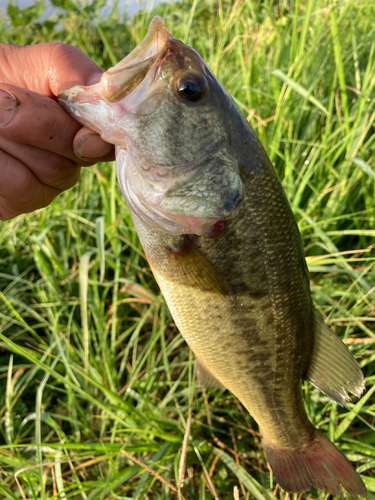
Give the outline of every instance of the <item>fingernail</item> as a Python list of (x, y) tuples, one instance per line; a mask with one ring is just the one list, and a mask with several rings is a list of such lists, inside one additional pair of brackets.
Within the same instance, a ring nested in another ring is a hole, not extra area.
[(16, 108), (20, 103), (12, 94), (0, 88), (0, 126), (6, 126), (10, 122), (13, 117), (15, 113)]
[(100, 158), (108, 154), (114, 146), (103, 141), (99, 135), (95, 133), (90, 133), (83, 136), (77, 143), (75, 152), (78, 157), (87, 159), (96, 158)]

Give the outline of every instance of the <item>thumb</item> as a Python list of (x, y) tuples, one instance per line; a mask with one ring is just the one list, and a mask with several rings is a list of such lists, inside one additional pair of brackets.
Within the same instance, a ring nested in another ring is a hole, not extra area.
[(0, 82), (7, 83), (28, 89), (48, 97), (53, 98), (61, 91), (76, 85), (90, 85), (98, 82), (103, 71), (81, 50), (71, 45), (51, 42), (27, 46), (19, 46), (0, 44)]
[(60, 92), (69, 88), (75, 85), (92, 85), (99, 82), (103, 71), (81, 50), (74, 46), (61, 43), (46, 43), (41, 46), (45, 61), (49, 60), (49, 66), (45, 69), (48, 76), (50, 90), (55, 96)]

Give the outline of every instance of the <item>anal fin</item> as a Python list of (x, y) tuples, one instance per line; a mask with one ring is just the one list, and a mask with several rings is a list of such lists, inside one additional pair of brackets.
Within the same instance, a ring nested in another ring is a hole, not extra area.
[(361, 370), (357, 362), (347, 347), (335, 333), (317, 316), (315, 316), (315, 331), (313, 351), (307, 373), (304, 378), (310, 382), (321, 391), (343, 407), (350, 398), (348, 392), (360, 397), (365, 388), (365, 381)]
[(206, 388), (213, 387), (224, 387), (221, 383), (212, 373), (198, 356), (196, 356), (197, 362), (198, 379), (201, 386)]

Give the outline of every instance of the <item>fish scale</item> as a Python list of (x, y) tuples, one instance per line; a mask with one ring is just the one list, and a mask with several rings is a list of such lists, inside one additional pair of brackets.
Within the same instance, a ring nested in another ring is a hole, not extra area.
[(288, 492), (302, 492), (316, 486), (342, 498), (342, 486), (354, 497), (367, 494), (365, 485), (351, 464), (329, 439), (308, 420), (302, 397), (301, 380), (307, 380), (339, 404), (345, 405), (350, 393), (360, 397), (365, 385), (361, 370), (348, 349), (315, 312), (310, 292), (308, 271), (297, 223), (277, 175), (261, 144), (231, 98), (199, 55), (170, 34), (161, 18), (155, 17), (145, 38), (123, 61), (103, 74), (101, 82), (91, 87), (75, 87), (59, 95), (59, 102), (83, 124), (97, 131), (106, 140), (116, 145), (117, 175), (145, 253), (178, 328), (197, 357), (199, 382), (205, 386), (224, 386), (240, 399), (259, 425), (267, 458), (281, 487)]

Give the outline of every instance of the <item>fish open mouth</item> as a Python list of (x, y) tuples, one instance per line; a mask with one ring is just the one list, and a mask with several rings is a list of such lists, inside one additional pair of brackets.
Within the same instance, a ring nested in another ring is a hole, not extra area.
[[(116, 145), (125, 145), (118, 141), (118, 137), (103, 130), (103, 123), (107, 122), (112, 126), (117, 119), (126, 112), (131, 112), (135, 106), (132, 102), (123, 103), (124, 99), (135, 91), (150, 73), (150, 70), (154, 65), (157, 69), (158, 62), (162, 61), (168, 51), (168, 41), (172, 36), (161, 17), (156, 16), (152, 21), (145, 37), (127, 56), (116, 65), (103, 73), (99, 83), (91, 86), (76, 86), (61, 92), (57, 97), (59, 103), (69, 112), (77, 117), (78, 121), (101, 134), (105, 140)], [(131, 100), (139, 102), (137, 98)], [(142, 96), (145, 102), (147, 97)]]
[(152, 21), (145, 37), (138, 46), (133, 49), (124, 59), (115, 66), (106, 71), (102, 76), (101, 83), (103, 87), (103, 96), (110, 102), (118, 102), (128, 95), (143, 81), (152, 65), (159, 59), (163, 58), (164, 53), (168, 50), (166, 46), (168, 39), (172, 36), (165, 26), (165, 24), (161, 17), (156, 16)]

